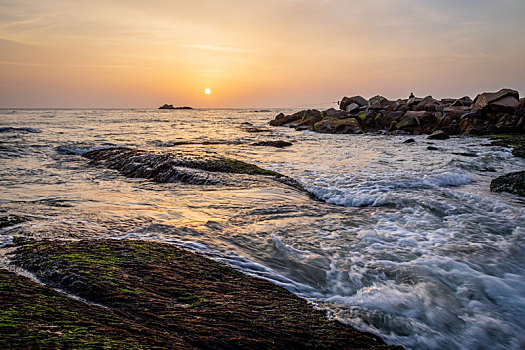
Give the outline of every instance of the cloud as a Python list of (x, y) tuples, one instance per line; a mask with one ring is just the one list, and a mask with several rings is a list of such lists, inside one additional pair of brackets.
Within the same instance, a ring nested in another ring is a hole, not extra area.
[(192, 48), (203, 50), (216, 51), (223, 52), (240, 53), (244, 53), (250, 51), (246, 49), (232, 47), (222, 46), (213, 45), (199, 44), (184, 44), (181, 46)]

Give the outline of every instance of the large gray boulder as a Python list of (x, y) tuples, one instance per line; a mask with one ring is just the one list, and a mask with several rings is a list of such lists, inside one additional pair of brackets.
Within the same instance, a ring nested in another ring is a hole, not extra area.
[(474, 100), (472, 105), (474, 109), (483, 110), (498, 111), (512, 111), (516, 110), (519, 106), (519, 94), (517, 91), (510, 89), (503, 89), (499, 91), (492, 93), (482, 93), (476, 96)]

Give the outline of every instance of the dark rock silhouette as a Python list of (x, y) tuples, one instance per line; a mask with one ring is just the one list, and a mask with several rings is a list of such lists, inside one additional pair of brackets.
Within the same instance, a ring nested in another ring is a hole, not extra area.
[(324, 111), (306, 110), (287, 115), (280, 113), (269, 124), (273, 126), (283, 126), (292, 127), (298, 130), (308, 130), (326, 133), (354, 133), (371, 132), (401, 134), (431, 134), (437, 130), (449, 135), (468, 134), (479, 135), (516, 133), (520, 134), (525, 133), (525, 99), (520, 99), (517, 91), (510, 89), (503, 89), (497, 92), (488, 92), (479, 94), (472, 102), (471, 97), (465, 96), (457, 99), (449, 98), (437, 100), (430, 96), (420, 98), (411, 94), (408, 99), (399, 99), (395, 101), (390, 101), (383, 96), (377, 95), (368, 100), (360, 96), (343, 97), (340, 102), (338, 111), (332, 108)]

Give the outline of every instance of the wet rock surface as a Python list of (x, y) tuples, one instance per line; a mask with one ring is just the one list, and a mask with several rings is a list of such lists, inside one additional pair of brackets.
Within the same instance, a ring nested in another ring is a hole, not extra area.
[(288, 147), (294, 145), (290, 142), (279, 140), (275, 141), (262, 141), (254, 143), (251, 145), (258, 146), (268, 146), (280, 148)]
[(17, 225), (22, 223), (26, 221), (26, 219), (24, 218), (13, 215), (9, 215), (5, 216), (0, 216), (0, 228), (4, 227)]
[(450, 135), (466, 134), (473, 135), (484, 135), (498, 133), (525, 133), (525, 109), (523, 99), (519, 99), (519, 93), (511, 89), (503, 89), (497, 92), (487, 92), (478, 94), (474, 100), (467, 96), (456, 99), (435, 99), (431, 96), (422, 97), (410, 96), (410, 98), (391, 101), (382, 96), (378, 95), (367, 100), (360, 96), (343, 97), (339, 104), (340, 110), (330, 109), (323, 111), (307, 110), (288, 115), (281, 113), (269, 123), (273, 126), (285, 126), (294, 128), (298, 130), (308, 130), (325, 133), (336, 133), (352, 134), (366, 132), (389, 132), (393, 134), (405, 133), (410, 134), (431, 134), (439, 129)]
[(277, 178), (286, 178), (279, 173), (263, 169), (254, 165), (237, 160), (213, 155), (184, 152), (157, 152), (124, 148), (108, 148), (88, 152), (82, 155), (86, 158), (91, 159), (93, 165), (101, 165), (111, 169), (115, 169), (124, 175), (130, 177), (148, 179), (160, 183), (179, 182), (200, 185), (214, 185), (221, 184), (226, 185), (233, 180), (230, 175), (240, 174), (261, 176)]
[(519, 195), (520, 196), (525, 197), (525, 171), (518, 171), (520, 172), (515, 172), (504, 175), (492, 180), (490, 187), (491, 191), (496, 192), (507, 192)]
[(391, 349), (378, 337), (328, 319), (325, 314), (289, 292), (266, 281), (245, 275), (227, 266), (170, 245), (141, 241), (119, 240), (85, 240), (73, 242), (45, 241), (19, 241), (10, 256), (13, 263), (33, 273), (45, 284), (85, 299), (86, 303), (71, 299), (52, 290), (0, 269), (0, 298), (4, 301), (0, 306), (0, 313), (3, 317), (0, 324), (0, 344), (7, 346), (31, 347), (36, 344), (45, 347), (75, 346), (124, 348), (133, 347), (215, 349), (284, 349), (314, 348), (333, 349)]

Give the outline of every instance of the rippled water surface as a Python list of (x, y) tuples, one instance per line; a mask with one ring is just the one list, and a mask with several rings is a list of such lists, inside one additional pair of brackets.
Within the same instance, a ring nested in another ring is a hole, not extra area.
[[(431, 142), (418, 135), (414, 144), (404, 144), (405, 136), (327, 135), (266, 126), (279, 111), (227, 110), (0, 110), (0, 211), (32, 218), (24, 224), (0, 230), (0, 245), (16, 236), (49, 237), (62, 239), (94, 237), (143, 238), (181, 245), (272, 281), (328, 310), (330, 315), (359, 328), (379, 334), (388, 342), (416, 349), (516, 349), (525, 348), (525, 200), (510, 194), (490, 193), (489, 182), (500, 174), (525, 169), (525, 160), (513, 157), (507, 148), (482, 146), (487, 140), (465, 137)], [(189, 151), (202, 155), (215, 154), (243, 160), (288, 175), (301, 183), (308, 193), (275, 181), (247, 182), (232, 186), (159, 183), (122, 176), (119, 172), (94, 165), (81, 155), (91, 148), (121, 146), (160, 151)], [(292, 141), (293, 146), (283, 149), (255, 146), (251, 143), (269, 140)]]

